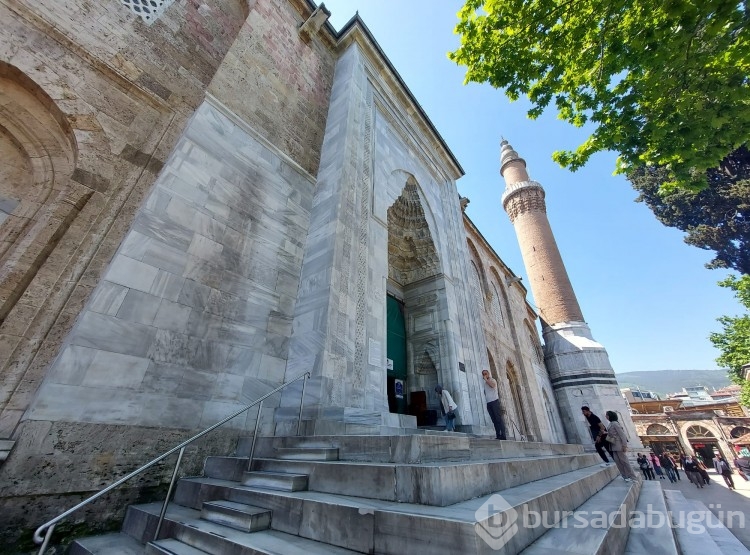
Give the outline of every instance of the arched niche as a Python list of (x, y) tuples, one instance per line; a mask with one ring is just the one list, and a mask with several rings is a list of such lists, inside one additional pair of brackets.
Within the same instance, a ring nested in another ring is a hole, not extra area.
[[(388, 294), (398, 300), (404, 313), (407, 360), (405, 389), (410, 392), (425, 392), (429, 408), (437, 409), (437, 397), (432, 393), (437, 382), (449, 385), (445, 380), (447, 346), (441, 339), (440, 307), (445, 305), (445, 293), (442, 281), (443, 269), (434, 238), (434, 220), (426, 205), (424, 196), (414, 176), (400, 170), (392, 176), (404, 179), (401, 193), (387, 210), (388, 248)], [(391, 393), (391, 380), (400, 378), (389, 369), (388, 384), (389, 404)]]
[(49, 96), (34, 82), (15, 67), (0, 61), (0, 155), (4, 161), (0, 170), (0, 197), (9, 205), (14, 203), (20, 210), (12, 210), (6, 217), (17, 211), (20, 218), (30, 219), (49, 197), (53, 190), (72, 174), (76, 162), (77, 148), (74, 134), (64, 115)]
[(0, 61), (0, 159), (4, 161), (0, 166), (0, 296), (0, 321), (4, 320), (60, 238), (85, 199), (75, 198), (65, 199), (76, 163), (78, 149), (74, 134), (64, 114), (44, 90), (16, 67)]

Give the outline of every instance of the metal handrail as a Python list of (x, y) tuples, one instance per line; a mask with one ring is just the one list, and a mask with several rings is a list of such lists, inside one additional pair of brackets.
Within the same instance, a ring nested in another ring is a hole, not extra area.
[[(185, 441), (115, 482), (109, 486), (79, 503), (36, 529), (33, 536), (34, 542), (41, 545), (39, 555), (43, 555), (47, 547), (56, 524), (72, 513), (85, 506), (161, 461), (176, 452), (180, 452), (167, 495), (162, 509), (154, 540), (157, 539), (176, 477), (179, 465), (186, 446), (248, 410), (258, 404), (262, 405), (264, 400), (291, 384), (304, 378), (299, 416), (301, 421), (306, 381), (310, 378), (310, 372), (306, 372), (285, 383), (248, 405)], [(257, 434), (258, 424), (260, 417), (260, 408), (259, 410), (254, 433)], [(298, 435), (302, 423), (298, 421)], [(46, 534), (42, 537), (42, 533), (46, 528)], [(255, 434), (253, 439), (253, 448), (255, 442)]]
[(520, 434), (521, 441), (527, 441), (527, 440), (526, 436), (522, 433), (517, 424), (510, 418), (508, 418), (508, 420), (511, 424), (519, 436)]

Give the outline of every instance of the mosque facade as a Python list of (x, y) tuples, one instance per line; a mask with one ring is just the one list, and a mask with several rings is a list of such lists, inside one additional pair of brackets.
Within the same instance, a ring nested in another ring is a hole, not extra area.
[[(556, 293), (537, 291), (537, 275), (524, 254), (541, 320), (526, 299), (526, 289), (467, 216), (457, 183), (464, 170), (358, 15), (337, 32), (327, 21), (328, 13), (308, 0), (43, 1), (3, 0), (0, 13), (0, 220), (0, 510), (8, 524), (3, 540), (18, 541), (15, 529), (54, 515), (120, 475), (279, 386), (307, 372), (301, 430), (305, 435), (402, 434), (441, 426), (442, 416), (434, 387), (440, 383), (458, 403), (457, 432), (494, 435), (485, 404), (480, 371), (487, 368), (498, 381), (508, 438), (549, 443), (588, 442), (579, 404), (607, 409), (603, 396), (617, 387), (603, 347), (594, 341), (578, 309), (551, 316)], [(302, 381), (265, 402), (261, 413), (238, 417), (188, 453), (187, 469), (198, 469), (206, 453), (231, 453), (238, 438), (259, 423), (261, 434), (296, 434)], [(528, 179), (521, 158), (506, 143), (501, 164), (506, 183), (504, 202), (524, 246), (532, 228), (522, 225), (527, 200), (510, 209), (511, 196), (540, 193)], [(124, 504), (159, 489), (167, 468), (121, 493)], [(563, 293), (566, 310), (578, 305), (568, 281)], [(105, 521), (117, 510), (99, 506), (96, 517)], [(550, 247), (551, 233), (535, 246)]]

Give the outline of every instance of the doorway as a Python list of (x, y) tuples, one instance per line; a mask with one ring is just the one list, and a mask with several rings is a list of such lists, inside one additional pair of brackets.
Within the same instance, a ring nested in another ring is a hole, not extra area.
[(387, 299), (387, 357), (388, 361), (387, 372), (387, 393), (389, 409), (391, 413), (405, 414), (407, 406), (406, 391), (407, 366), (406, 345), (406, 331), (403, 302), (389, 295)]

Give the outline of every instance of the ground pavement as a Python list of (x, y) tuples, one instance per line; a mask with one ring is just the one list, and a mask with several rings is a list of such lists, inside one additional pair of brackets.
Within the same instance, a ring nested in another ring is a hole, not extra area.
[[(732, 475), (736, 489), (731, 491), (720, 476), (712, 469), (708, 471), (711, 482), (710, 485), (706, 485), (701, 489), (690, 483), (684, 472), (680, 471), (681, 480), (671, 484), (668, 479), (660, 480), (663, 490), (678, 490), (682, 492), (685, 498), (699, 500), (705, 504), (731, 531), (746, 547), (750, 550), (750, 482), (746, 481), (736, 472)], [(727, 523), (726, 513), (730, 511), (740, 512), (745, 516), (741, 520), (734, 516), (733, 523)], [(739, 526), (738, 522), (744, 522), (744, 526)]]

